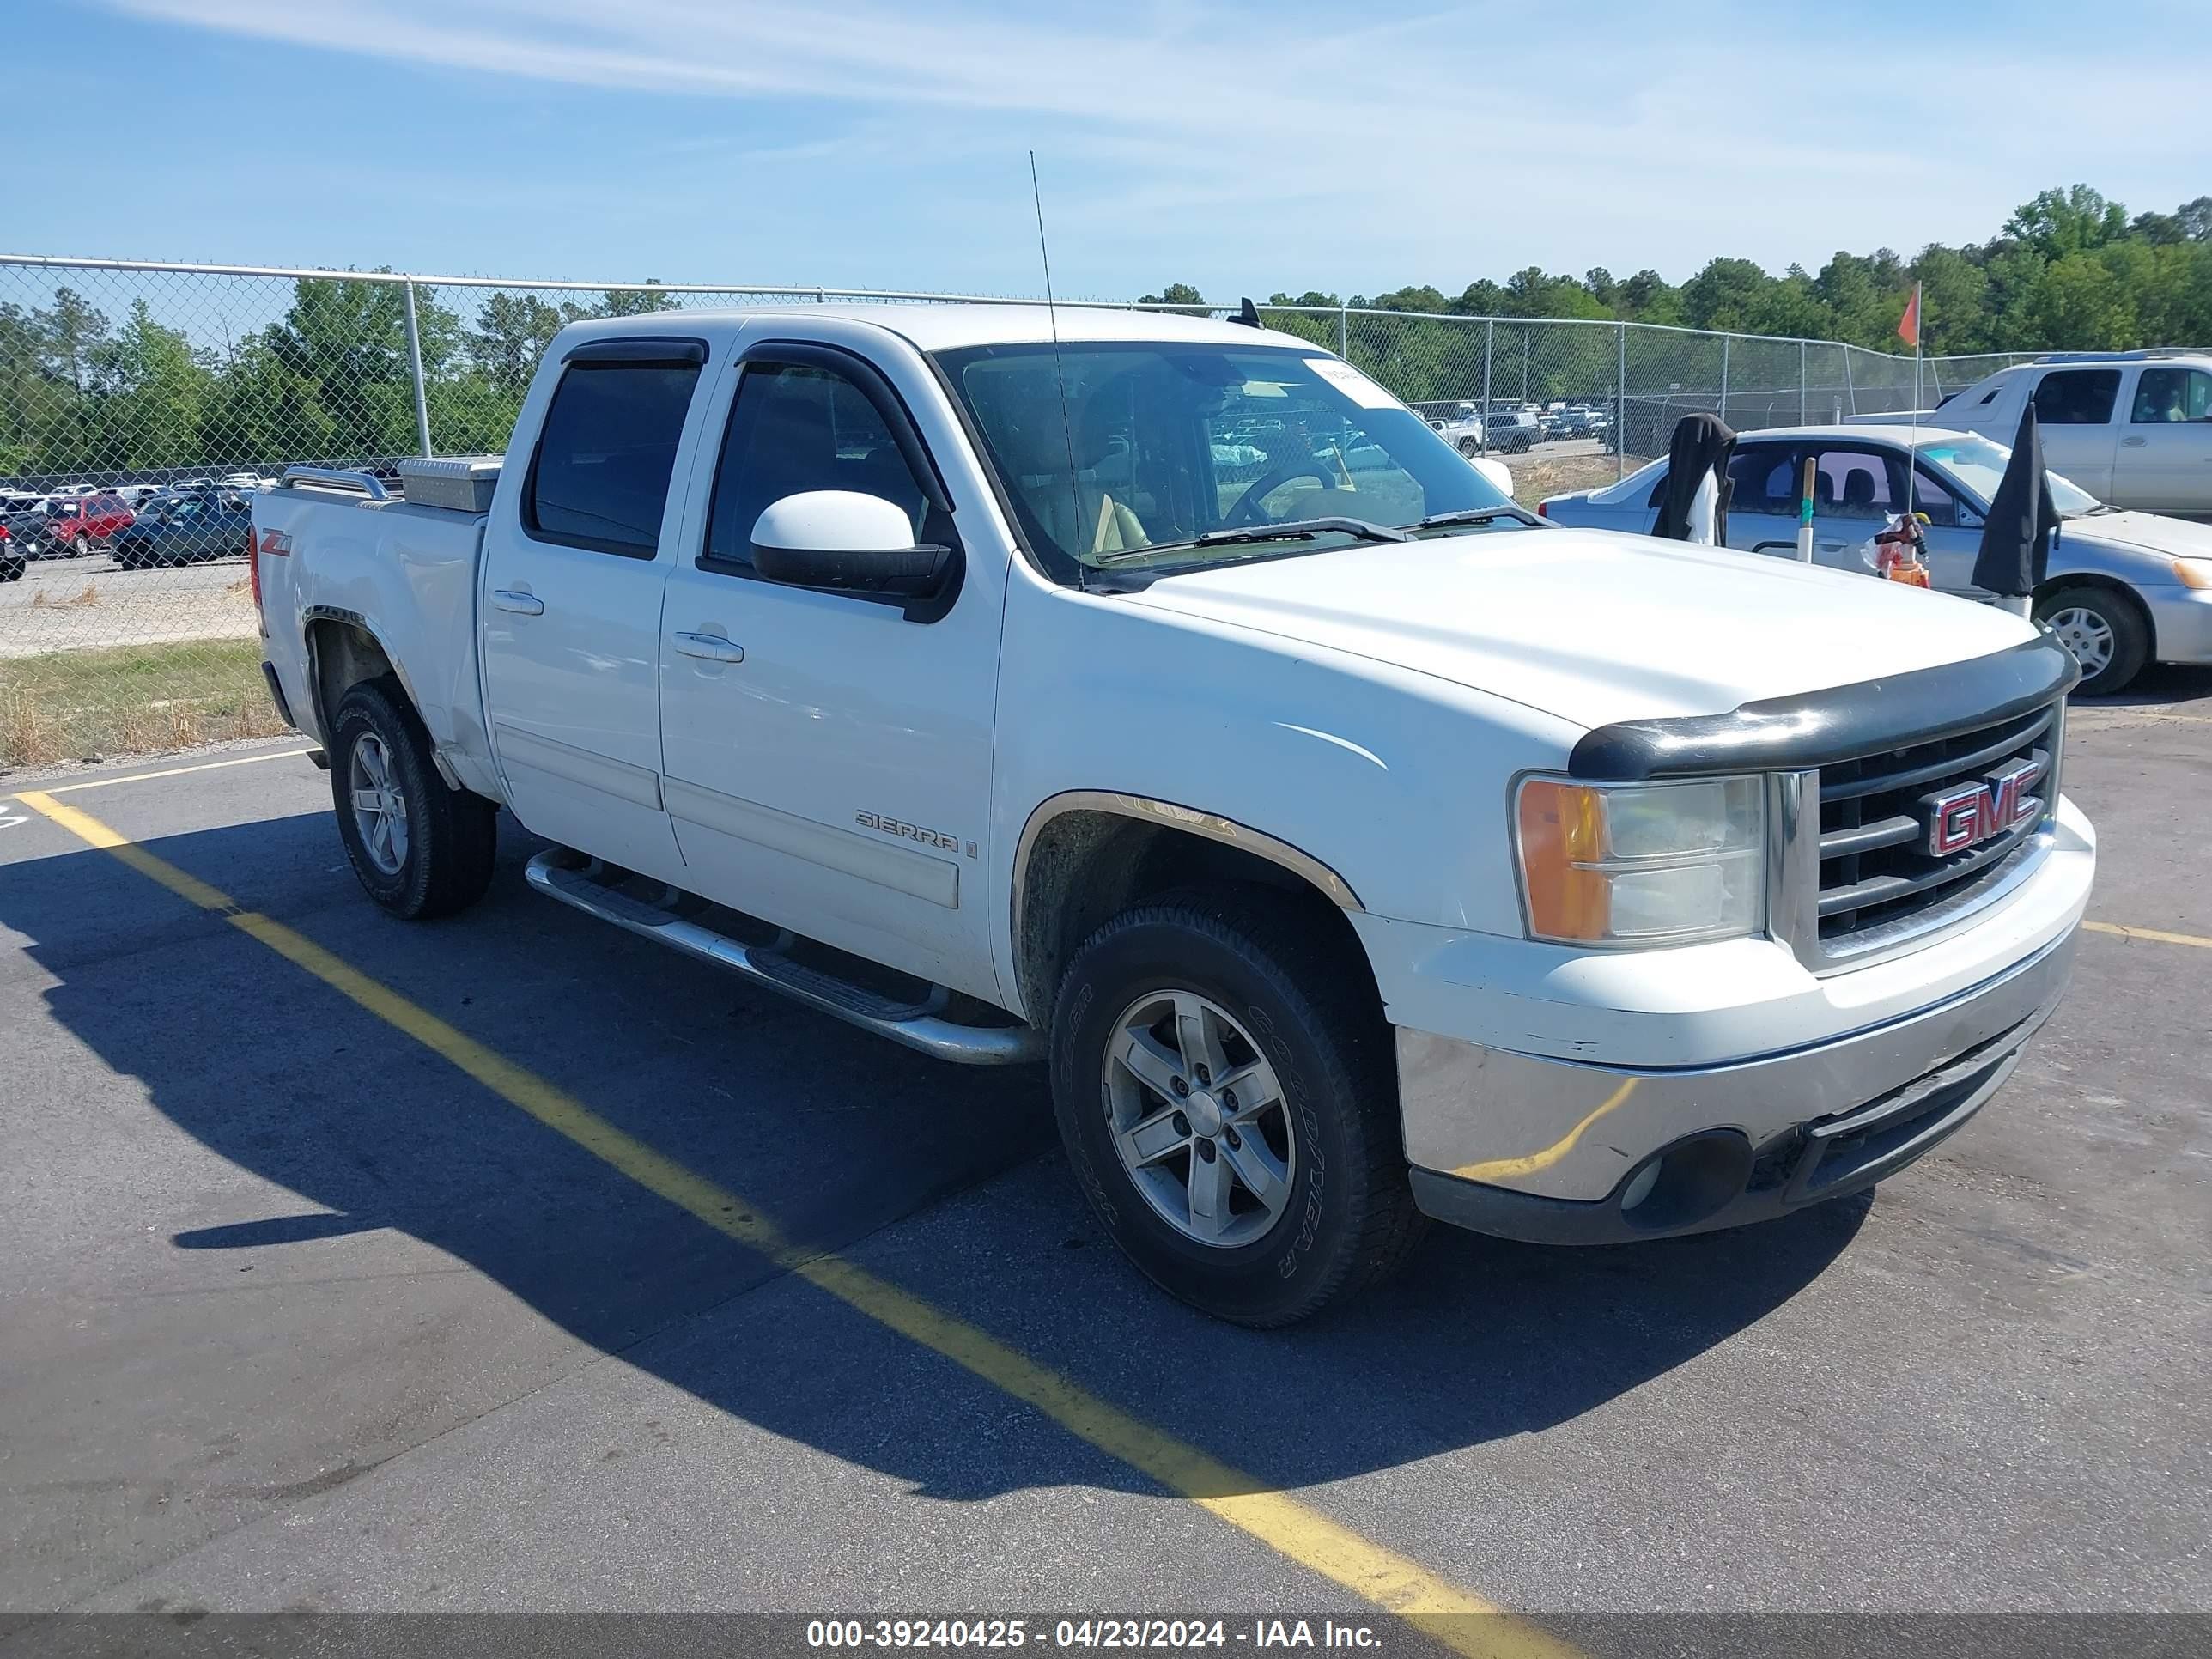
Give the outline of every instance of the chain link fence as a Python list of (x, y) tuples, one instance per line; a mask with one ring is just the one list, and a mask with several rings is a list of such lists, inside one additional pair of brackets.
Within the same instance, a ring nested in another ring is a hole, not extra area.
[[(561, 326), (582, 318), (796, 301), (954, 301), (983, 296), (830, 289), (556, 283), (0, 256), (0, 521), (9, 532), (0, 580), (0, 768), (164, 750), (279, 730), (263, 687), (244, 545), (252, 494), (294, 464), (387, 469), (407, 454), (501, 452), (538, 359)], [(1523, 500), (1611, 480), (1659, 452), (1683, 413), (1711, 410), (1741, 430), (1914, 407), (1913, 361), (1831, 343), (1771, 339), (1617, 323), (1473, 318), (1363, 309), (1261, 307), (1263, 321), (1340, 352), (1435, 422), (1464, 450), (1509, 449)], [(1919, 407), (2011, 360), (1991, 357), (1925, 362)]]

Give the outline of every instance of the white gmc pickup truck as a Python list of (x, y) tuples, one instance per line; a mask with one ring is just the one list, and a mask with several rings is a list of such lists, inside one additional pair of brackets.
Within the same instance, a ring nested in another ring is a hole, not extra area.
[(297, 471), (255, 501), (255, 574), (271, 690), (290, 720), (324, 745), (343, 843), (370, 896), (406, 918), (459, 910), (490, 880), (497, 807), (548, 843), (526, 873), (544, 894), (946, 1061), (1047, 1061), (1060, 1135), (1098, 1220), (1144, 1271), (1174, 1294), (1232, 1321), (1287, 1323), (1389, 1268), (1429, 1217), (1521, 1240), (1598, 1243), (1736, 1224), (1865, 1188), (1921, 1155), (1983, 1106), (2061, 995), (2094, 867), (2092, 828), (2056, 787), (2072, 657), (2023, 621), (1965, 601), (1737, 554), (1542, 524), (1356, 368), (1301, 339), (1231, 324), (1073, 308), (933, 306), (671, 313), (573, 325), (551, 344), (503, 459), (402, 464), (400, 494), (364, 475)]

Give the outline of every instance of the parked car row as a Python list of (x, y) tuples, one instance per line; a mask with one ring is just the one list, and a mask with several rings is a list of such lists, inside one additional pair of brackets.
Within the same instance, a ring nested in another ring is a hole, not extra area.
[(75, 557), (107, 549), (125, 569), (240, 555), (246, 551), (250, 532), (249, 497), (268, 482), (252, 473), (233, 473), (218, 478), (191, 479), (171, 484), (73, 485), (44, 495), (17, 491), (0, 492), (0, 580), (17, 580), (31, 559)]
[(1609, 410), (1582, 404), (1543, 407), (1528, 404), (1493, 409), (1486, 413), (1474, 402), (1462, 402), (1451, 413), (1425, 416), (1429, 424), (1468, 456), (1487, 453), (1524, 453), (1537, 443), (1578, 439), (1601, 439), (1611, 430), (1612, 420)]

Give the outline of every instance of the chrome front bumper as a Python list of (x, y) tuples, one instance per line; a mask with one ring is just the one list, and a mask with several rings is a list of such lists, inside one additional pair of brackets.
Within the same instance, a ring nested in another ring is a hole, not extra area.
[(1528, 1055), (1399, 1029), (1397, 1044), (1402, 1108), (1416, 1200), (1431, 1216), (1486, 1232), (1543, 1242), (1599, 1243), (1740, 1224), (1865, 1187), (1911, 1162), (1969, 1118), (2008, 1077), (2023, 1047), (2056, 1006), (2067, 984), (2076, 933), (2071, 929), (2031, 957), (1938, 1006), (1826, 1043), (1723, 1066), (1674, 1069), (1619, 1069)]

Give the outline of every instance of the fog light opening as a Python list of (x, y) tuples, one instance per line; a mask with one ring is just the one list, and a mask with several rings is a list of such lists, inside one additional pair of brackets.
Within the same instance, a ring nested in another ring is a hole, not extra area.
[(1692, 1226), (1719, 1212), (1743, 1194), (1754, 1162), (1749, 1141), (1735, 1130), (1711, 1130), (1685, 1137), (1650, 1158), (1628, 1178), (1620, 1189), (1620, 1205), (1624, 1218), (1638, 1228), (1663, 1231)]

